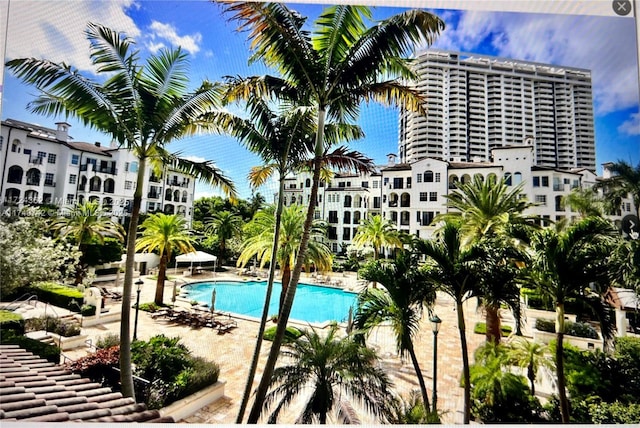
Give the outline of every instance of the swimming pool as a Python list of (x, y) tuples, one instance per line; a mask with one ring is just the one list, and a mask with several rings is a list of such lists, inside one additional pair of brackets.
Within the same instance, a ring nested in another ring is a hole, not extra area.
[[(189, 300), (195, 300), (202, 304), (210, 304), (213, 288), (216, 292), (215, 309), (217, 310), (245, 315), (257, 318), (261, 318), (266, 292), (266, 281), (215, 281), (189, 284), (183, 287)], [(339, 289), (299, 283), (297, 287), (294, 303), (290, 315), (291, 319), (313, 323), (321, 323), (334, 320), (340, 322), (346, 321), (350, 307), (355, 307), (357, 294)], [(281, 284), (275, 281), (269, 308), (269, 315), (277, 314), (281, 289)]]

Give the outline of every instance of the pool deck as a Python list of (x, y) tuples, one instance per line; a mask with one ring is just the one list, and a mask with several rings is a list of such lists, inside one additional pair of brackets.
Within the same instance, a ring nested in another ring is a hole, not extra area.
[[(224, 399), (206, 407), (180, 422), (187, 423), (207, 423), (230, 424), (234, 423), (245, 386), (249, 366), (253, 353), (259, 324), (256, 320), (236, 317), (238, 327), (220, 335), (216, 330), (205, 327), (198, 329), (151, 318), (149, 313), (140, 310), (138, 322), (138, 337), (144, 340), (161, 333), (171, 337), (179, 336), (181, 340), (194, 354), (217, 362), (221, 367), (220, 379), (226, 381)], [(462, 366), (455, 308), (452, 300), (444, 294), (438, 294), (434, 312), (443, 320), (438, 338), (438, 407), (443, 413), (443, 422), (453, 424), (462, 423), (463, 392), (459, 382)], [(396, 355), (394, 338), (388, 328), (383, 326), (373, 331), (366, 342), (378, 350), (383, 364), (395, 385), (394, 391), (406, 396), (412, 389), (418, 389), (418, 384), (410, 361), (403, 361)], [(426, 312), (415, 341), (415, 346), (431, 399), (433, 367), (433, 336)], [(482, 317), (472, 300), (465, 305), (468, 348), (471, 356), (474, 349), (484, 342), (484, 336), (473, 333), (473, 327)], [(231, 280), (256, 279), (252, 277), (243, 277), (230, 273), (206, 273), (192, 277), (184, 278), (180, 275), (176, 275), (170, 270), (167, 274), (180, 280), (191, 281)], [(100, 337), (110, 333), (119, 334), (119, 322), (111, 322), (101, 325), (85, 328), (81, 331), (95, 342)], [(342, 282), (345, 289), (358, 290), (362, 285), (353, 274), (332, 273), (331, 277)], [(144, 282), (140, 298), (141, 303), (153, 301), (156, 280), (142, 276)], [(269, 351), (269, 342), (263, 342), (255, 385), (259, 379)], [(283, 414), (278, 423), (293, 423), (297, 414), (295, 406)], [(89, 353), (89, 348), (64, 352), (68, 358), (76, 359)], [(165, 285), (164, 300), (170, 304), (174, 280), (168, 280)], [(189, 302), (184, 299), (177, 299), (176, 306), (190, 307)], [(300, 282), (313, 283), (313, 278), (303, 274)], [(121, 307), (117, 301), (107, 305), (116, 312)], [(135, 310), (131, 315), (132, 331), (135, 314)], [(132, 298), (133, 303), (136, 296), (134, 291)], [(363, 417), (363, 422), (372, 422)], [(114, 289), (122, 291), (121, 286)], [(299, 327), (308, 327), (305, 323)]]

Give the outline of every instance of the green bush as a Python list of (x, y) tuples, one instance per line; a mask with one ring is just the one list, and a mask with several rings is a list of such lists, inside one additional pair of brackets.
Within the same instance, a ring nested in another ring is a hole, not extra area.
[(640, 424), (640, 404), (624, 404), (619, 402), (609, 403), (602, 402), (589, 404), (588, 411), (591, 419), (590, 423), (597, 424)]
[(162, 307), (164, 306), (157, 305), (156, 303), (152, 302), (148, 302), (146, 303), (141, 303), (139, 307), (140, 310), (148, 312), (152, 312), (152, 313), (157, 311)]
[(0, 343), (4, 345), (17, 345), (21, 348), (34, 354), (50, 362), (57, 364), (60, 362), (60, 348), (56, 346), (44, 343), (40, 341), (32, 339), (22, 335), (15, 335), (13, 331), (8, 331), (3, 333), (1, 338)]
[[(479, 334), (486, 334), (486, 323), (482, 322), (479, 322), (475, 324), (474, 329), (474, 333)], [(512, 327), (508, 325), (501, 325), (501, 336), (504, 337), (508, 337), (512, 332)]]
[(71, 287), (51, 282), (43, 282), (34, 285), (33, 290), (37, 295), (39, 300), (63, 308), (73, 311), (78, 312), (82, 306), (84, 301), (83, 293), (75, 287)]
[(99, 349), (105, 349), (110, 348), (115, 346), (119, 346), (120, 342), (120, 338), (118, 334), (114, 333), (109, 333), (101, 337), (100, 336), (96, 342), (96, 347)]
[(81, 329), (79, 325), (75, 323), (64, 322), (58, 318), (50, 316), (36, 318), (32, 318), (25, 321), (25, 331), (36, 331), (43, 330), (57, 334), (64, 337), (72, 337), (80, 334)]
[[(288, 326), (285, 331), (284, 339), (284, 343), (289, 343), (294, 341), (298, 339), (302, 334), (299, 330), (294, 327)], [(269, 341), (273, 341), (277, 327), (276, 325), (272, 327), (268, 328), (264, 331), (263, 339)]]
[(24, 335), (25, 329), (24, 325), (25, 321), (21, 315), (13, 312), (4, 310), (0, 310), (0, 334), (11, 331), (16, 333), (16, 335)]
[(96, 306), (92, 305), (83, 305), (81, 308), (81, 314), (84, 316), (94, 316), (96, 312)]
[[(571, 336), (593, 339), (598, 339), (598, 333), (592, 326), (586, 323), (581, 323), (579, 322), (575, 323), (567, 321), (565, 324), (565, 334)], [(535, 328), (540, 331), (555, 333), (555, 321), (553, 320), (538, 318), (536, 321)]]

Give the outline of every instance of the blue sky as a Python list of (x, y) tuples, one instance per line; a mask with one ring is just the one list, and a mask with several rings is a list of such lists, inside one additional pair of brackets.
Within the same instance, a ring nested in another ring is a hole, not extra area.
[[(469, 10), (432, 10), (446, 21), (447, 28), (433, 46), (439, 48), (479, 53), (591, 69), (593, 78), (597, 164), (622, 159), (637, 164), (640, 160), (640, 116), (638, 104), (638, 50), (633, 19), (610, 16), (557, 15)], [(127, 33), (136, 40), (143, 56), (164, 47), (182, 46), (190, 55), (190, 74), (194, 87), (203, 79), (218, 80), (223, 76), (264, 74), (268, 70), (260, 64), (247, 65), (248, 45), (245, 34), (236, 33), (234, 24), (227, 23), (218, 6), (205, 1), (136, 1), (130, 0), (90, 1), (47, 1), (15, 0), (10, 3), (6, 50), (7, 59), (32, 56), (68, 62), (89, 75), (92, 71), (88, 58), (88, 45), (82, 33), (88, 21), (98, 22)], [(172, 143), (169, 148), (187, 155), (212, 160), (235, 181), (242, 197), (251, 195), (246, 179), (247, 172), (260, 161), (230, 138), (207, 135)], [(397, 111), (375, 105), (363, 106), (359, 123), (367, 135), (364, 140), (353, 143), (352, 147), (365, 153), (379, 163), (386, 162), (386, 154), (397, 152)], [(35, 89), (23, 85), (5, 71), (2, 99), (2, 119), (11, 118), (51, 127), (60, 119), (33, 115), (24, 108), (36, 93)], [(71, 120), (71, 134), (76, 141), (100, 141), (107, 144), (109, 138)], [(292, 8), (313, 19), (321, 9), (321, 5), (291, 4)], [(402, 9), (379, 7), (374, 10), (375, 19), (382, 19)], [(216, 193), (206, 186), (198, 185), (195, 196)], [(269, 199), (275, 186), (259, 189)]]

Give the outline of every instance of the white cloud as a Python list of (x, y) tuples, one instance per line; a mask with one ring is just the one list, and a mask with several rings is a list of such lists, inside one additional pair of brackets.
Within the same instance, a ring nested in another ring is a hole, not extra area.
[(135, 7), (133, 0), (55, 1), (45, 2), (30, 0), (12, 2), (9, 11), (6, 52), (7, 58), (36, 57), (71, 64), (83, 71), (94, 71), (88, 55), (88, 44), (84, 32), (89, 22), (99, 23), (125, 33), (130, 37), (135, 38), (140, 35), (140, 31), (132, 20), (125, 12), (129, 7)]
[(152, 38), (160, 38), (165, 40), (173, 46), (179, 46), (191, 54), (196, 54), (200, 49), (200, 44), (202, 41), (202, 36), (200, 33), (196, 33), (182, 36), (178, 35), (176, 28), (170, 24), (163, 23), (154, 20), (149, 28), (153, 31)]
[(200, 163), (207, 162), (207, 161), (208, 160), (203, 157), (192, 155), (188, 156), (185, 156), (181, 158), (188, 160), (189, 161)]
[(635, 113), (631, 115), (631, 118), (621, 124), (618, 128), (618, 132), (631, 136), (640, 135), (640, 113)]
[(146, 45), (150, 52), (154, 53), (154, 54), (158, 52), (160, 50), (166, 47), (164, 43), (160, 42), (156, 43), (150, 42), (149, 41)]
[(487, 43), (492, 45), (498, 56), (589, 69), (592, 73), (596, 114), (605, 114), (633, 106), (638, 102), (637, 79), (637, 58), (633, 48), (635, 44), (633, 20), (621, 19), (615, 17), (510, 13), (496, 13), (470, 11), (462, 12), (456, 25), (450, 24), (433, 46), (437, 48), (474, 52)]

